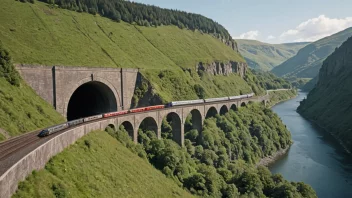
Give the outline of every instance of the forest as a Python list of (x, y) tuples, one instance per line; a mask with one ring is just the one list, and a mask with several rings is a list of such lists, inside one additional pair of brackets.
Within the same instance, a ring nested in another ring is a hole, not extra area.
[(266, 167), (256, 165), (260, 158), (270, 155), (281, 149), (287, 148), (291, 143), (290, 133), (281, 122), (278, 116), (270, 110), (259, 104), (252, 104), (247, 107), (242, 107), (235, 111), (231, 110), (223, 116), (218, 115), (205, 119), (202, 132), (192, 129), (191, 115), (188, 117), (185, 126), (185, 147), (181, 147), (172, 140), (172, 129), (170, 121), (164, 120), (162, 127), (162, 139), (158, 140), (154, 131), (147, 131), (139, 130), (138, 140), (139, 144), (135, 145), (132, 141), (127, 132), (122, 126), (116, 131), (110, 128), (106, 131), (139, 156), (147, 160), (155, 167), (177, 183), (195, 195), (201, 196), (222, 197), (316, 197), (314, 190), (309, 186), (301, 182), (288, 182), (279, 174), (272, 175)]

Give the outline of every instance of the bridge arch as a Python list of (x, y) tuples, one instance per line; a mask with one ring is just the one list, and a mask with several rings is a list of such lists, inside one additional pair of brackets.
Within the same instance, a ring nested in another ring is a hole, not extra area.
[(206, 115), (206, 118), (215, 117), (218, 113), (217, 109), (213, 106), (209, 108)]
[(237, 107), (236, 104), (232, 104), (230, 108), (231, 110), (236, 111), (237, 111)]
[(171, 125), (172, 129), (172, 139), (180, 145), (182, 146), (183, 144), (183, 130), (181, 118), (176, 112), (171, 112), (167, 114), (166, 119)]
[(145, 131), (154, 131), (157, 136), (158, 132), (158, 125), (156, 121), (153, 117), (147, 117), (145, 118), (144, 118), (140, 124), (139, 123), (138, 129), (141, 129)]
[(220, 109), (220, 115), (224, 115), (229, 111), (227, 106), (225, 105), (223, 105)]
[(193, 116), (192, 117), (192, 129), (196, 129), (199, 133), (202, 131), (203, 120), (201, 112), (197, 109), (193, 109), (186, 117), (189, 115)]
[(105, 132), (109, 126), (112, 130), (116, 131), (115, 125), (113, 124), (108, 124), (105, 129)]
[(246, 102), (242, 102), (241, 105), (241, 107), (246, 107), (247, 105), (247, 103)]
[(64, 115), (66, 116), (67, 120), (71, 120), (79, 118), (112, 111), (116, 111), (120, 100), (120, 98), (114, 86), (109, 82), (107, 80), (97, 77), (92, 80), (92, 78), (86, 78), (81, 80), (74, 86), (68, 91), (66, 93), (64, 109)]
[(125, 121), (121, 123), (119, 127), (119, 129), (122, 125), (126, 131), (127, 131), (129, 135), (132, 139), (133, 141), (134, 139), (134, 129), (132, 123), (128, 121)]

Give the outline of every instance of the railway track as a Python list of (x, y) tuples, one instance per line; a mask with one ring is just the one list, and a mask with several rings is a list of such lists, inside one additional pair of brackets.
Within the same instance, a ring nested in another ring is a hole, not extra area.
[(12, 144), (7, 144), (3, 146), (0, 147), (0, 160), (2, 160), (4, 159), (13, 153), (22, 148), (27, 146), (27, 145), (31, 144), (39, 139), (36, 134), (30, 134), (32, 135), (27, 137), (27, 136), (23, 138), (17, 139), (17, 141), (13, 141)]

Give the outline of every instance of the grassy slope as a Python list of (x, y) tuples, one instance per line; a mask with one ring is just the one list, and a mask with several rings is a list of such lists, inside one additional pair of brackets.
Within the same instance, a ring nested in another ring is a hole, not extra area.
[[(22, 82), (20, 87), (13, 86), (9, 83), (3, 78), (0, 78), (0, 128), (1, 128), (8, 132), (10, 136), (14, 136), (48, 126), (64, 121), (64, 118), (56, 112), (52, 106), (47, 103), (37, 95), (30, 87), (26, 85)], [(3, 140), (1, 133), (0, 135), (0, 142), (2, 138)]]
[(255, 69), (266, 70), (264, 71), (270, 70), (295, 55), (298, 51), (298, 50), (310, 43), (296, 43), (278, 44), (274, 44), (264, 43), (259, 41), (253, 40), (238, 39), (237, 41), (240, 52), (245, 58), (250, 67)]
[(351, 130), (352, 124), (351, 125), (352, 111), (351, 112), (352, 102), (351, 98), (352, 94), (352, 66), (352, 38), (349, 38), (347, 41), (325, 60), (319, 74), (318, 82), (308, 95), (306, 100), (302, 101), (298, 109), (299, 112), (306, 117), (314, 121), (318, 124), (323, 127), (344, 143), (347, 148), (352, 152), (352, 134)]
[(299, 51), (296, 56), (294, 56), (272, 70), (273, 73), (279, 76), (283, 76), (292, 77), (292, 76), (302, 78), (314, 78), (318, 74), (324, 60), (334, 51), (336, 47), (340, 46), (343, 42), (347, 40), (348, 37), (352, 36), (352, 27), (342, 31), (328, 37), (326, 37), (310, 44), (300, 50)]
[(192, 197), (191, 195), (177, 186), (175, 182), (167, 178), (146, 161), (136, 155), (130, 151), (115, 139), (105, 132), (97, 131), (89, 134), (56, 156), (47, 164), (45, 169), (36, 172), (19, 185), (19, 189), (13, 197), (43, 197), (47, 198), (52, 197), (83, 197)]
[(215, 60), (223, 61), (236, 60), (243, 61), (243, 58), (210, 35), (181, 29), (171, 26), (152, 28), (131, 25), (123, 22), (117, 23), (105, 18), (88, 14), (74, 12), (62, 9), (50, 9), (46, 4), (39, 2), (33, 4), (16, 2), (11, 0), (1, 0), (0, 25), (0, 33), (2, 41), (9, 49), (15, 61), (22, 63), (33, 63), (51, 65), (57, 64), (61, 65), (111, 67), (161, 69), (174, 68), (178, 66), (183, 67), (194, 68), (195, 64), (200, 61), (207, 62)]
[[(1, 40), (13, 56), (14, 62), (21, 63), (29, 63), (49, 65), (61, 65), (105, 67), (141, 68), (141, 73), (153, 84), (153, 91), (162, 97), (163, 101), (182, 99), (194, 99), (198, 97), (194, 89), (196, 83), (206, 88), (206, 97), (212, 97), (238, 94), (251, 92), (251, 87), (237, 75), (223, 76), (212, 76), (206, 75), (202, 78), (196, 75), (195, 67), (198, 62), (211, 62), (215, 61), (226, 62), (230, 60), (244, 62), (243, 58), (238, 54), (212, 36), (195, 31), (183, 30), (173, 26), (149, 27), (136, 26), (122, 22), (117, 23), (105, 18), (84, 13), (79, 13), (61, 9), (52, 9), (46, 4), (39, 2), (34, 4), (17, 2), (10, 0), (1, 0), (0, 5), (0, 36)], [(168, 70), (168, 75), (162, 79), (157, 75), (163, 70)], [(190, 69), (191, 73), (183, 70), (182, 68)], [(208, 83), (215, 80), (217, 84)]]

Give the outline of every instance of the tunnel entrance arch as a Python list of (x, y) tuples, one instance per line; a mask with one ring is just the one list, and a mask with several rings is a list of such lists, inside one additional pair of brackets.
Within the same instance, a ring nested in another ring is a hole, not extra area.
[(117, 111), (117, 101), (115, 95), (113, 91), (110, 87), (103, 83), (98, 81), (91, 81), (81, 85), (74, 91), (69, 100), (67, 107), (67, 119), (68, 121), (90, 116), (108, 112)]

